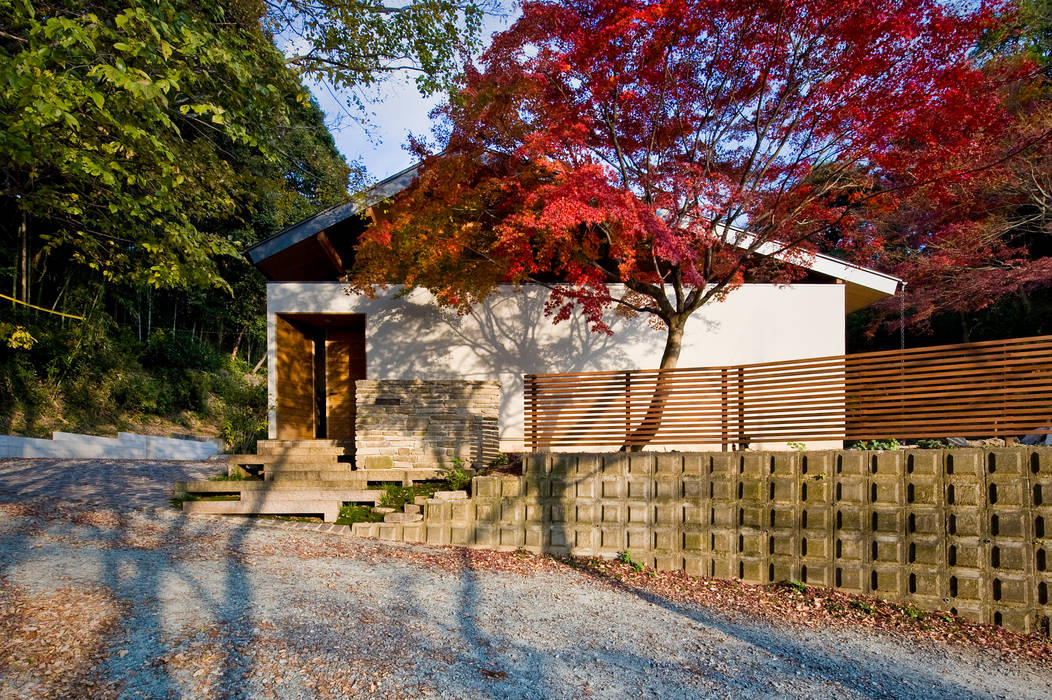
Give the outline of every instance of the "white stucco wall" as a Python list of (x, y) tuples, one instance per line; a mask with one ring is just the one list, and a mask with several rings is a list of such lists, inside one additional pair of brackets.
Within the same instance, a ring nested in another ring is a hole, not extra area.
[[(656, 368), (663, 350), (664, 334), (651, 328), (644, 317), (633, 319), (612, 318), (612, 336), (591, 332), (578, 316), (555, 326), (543, 313), (548, 291), (538, 287), (505, 287), (467, 316), (437, 306), (428, 292), (418, 289), (398, 299), (396, 287), (375, 299), (347, 294), (342, 284), (329, 282), (268, 283), (267, 304), (269, 401), (272, 408), (276, 404), (275, 313), (366, 313), (367, 375), (370, 379), (487, 379), (501, 382), (500, 426), (502, 451), (521, 451), (523, 436), (523, 374)], [(751, 284), (733, 291), (725, 301), (702, 308), (688, 321), (679, 367), (739, 364), (844, 354), (844, 284), (783, 285)], [(272, 409), (270, 424), (273, 439), (275, 423)]]

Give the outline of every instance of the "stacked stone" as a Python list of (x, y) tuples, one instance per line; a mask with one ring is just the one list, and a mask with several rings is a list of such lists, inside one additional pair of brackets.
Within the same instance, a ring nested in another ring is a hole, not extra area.
[(494, 381), (434, 380), (357, 380), (356, 385), (356, 453), (359, 466), (367, 468), (431, 468), (451, 464), (454, 457), (469, 465), (483, 465), (498, 455), (498, 429), (499, 383)]

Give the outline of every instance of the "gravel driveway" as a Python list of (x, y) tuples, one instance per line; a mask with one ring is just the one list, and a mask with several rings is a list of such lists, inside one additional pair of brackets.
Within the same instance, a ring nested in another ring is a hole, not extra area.
[[(979, 648), (910, 640), (878, 630), (801, 628), (699, 604), (679, 602), (594, 577), (548, 558), (399, 545), (297, 530), (271, 520), (190, 518), (154, 505), (174, 471), (131, 462), (124, 471), (145, 479), (155, 472), (152, 486), (122, 478), (117, 463), (107, 470), (80, 469), (80, 475), (105, 474), (108, 483), (67, 487), (77, 494), (130, 483), (155, 495), (151, 503), (113, 498), (96, 507), (48, 497), (11, 483), (25, 460), (0, 460), (0, 687), (0, 697), (55, 695), (106, 697), (610, 697), (783, 696), (820, 697), (1052, 697), (1052, 670)], [(62, 478), (76, 482), (62, 463), (38, 468), (64, 471)]]

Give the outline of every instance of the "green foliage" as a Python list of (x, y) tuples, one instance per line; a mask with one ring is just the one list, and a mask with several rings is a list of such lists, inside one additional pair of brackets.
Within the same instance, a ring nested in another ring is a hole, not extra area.
[(848, 449), (882, 451), (898, 450), (900, 446), (899, 440), (893, 439), (881, 440), (855, 441), (848, 445)]
[(390, 483), (384, 485), (384, 492), (379, 503), (380, 507), (389, 507), (401, 511), (406, 503), (413, 503), (416, 497), (421, 496), (431, 498), (436, 491), (442, 490), (444, 485), (433, 483), (419, 483), (408, 486), (403, 486), (399, 484)]
[(646, 568), (644, 564), (633, 559), (629, 551), (625, 550), (618, 554), (617, 561), (629, 565), (635, 572), (643, 572)]
[(209, 477), (210, 481), (220, 482), (233, 481), (250, 481), (259, 480), (259, 477), (248, 475), (244, 473), (218, 473)]
[(908, 604), (902, 608), (902, 610), (904, 615), (912, 620), (917, 621), (925, 619), (926, 615), (924, 611), (912, 604)]
[(393, 67), (409, 67), (414, 71), (418, 88), (425, 94), (451, 88), (462, 67), (462, 57), (477, 48), (484, 10), (497, 4), (467, 0), (415, 0), (383, 6), (358, 0), (279, 0), (268, 4), (270, 25), (277, 31), (290, 28), (295, 35), (304, 39), (308, 49), (290, 59), (291, 63), (338, 88), (351, 88), (348, 101), (360, 107), (359, 95), (362, 87), (372, 84), (395, 71)]
[(806, 584), (799, 581), (795, 579), (790, 579), (785, 582), (785, 586), (791, 589), (797, 593), (802, 595), (806, 593), (808, 588)]
[(806, 451), (806, 444), (802, 442), (788, 442), (787, 445), (790, 448), (799, 452)]
[(943, 439), (936, 439), (922, 438), (917, 440), (916, 441), (916, 447), (923, 449), (951, 449), (955, 447), (954, 445)]
[(487, 465), (491, 467), (496, 467), (505, 466), (509, 464), (509, 456), (505, 453), (501, 452), (493, 459)]
[(863, 613), (868, 615), (872, 615), (875, 613), (875, 609), (873, 605), (865, 601), (859, 600), (855, 600), (851, 602), (851, 606)]
[[(318, 156), (317, 174), (295, 180), (286, 176), (305, 167), (286, 156), (284, 138), (317, 116), (303, 113), (308, 95), (258, 23), (231, 21), (222, 2), (204, 2), (189, 8), (169, 0), (131, 0), (121, 11), (104, 2), (67, 0), (56, 5), (6, 0), (0, 3), (0, 20), (6, 35), (0, 45), (0, 167), (7, 185), (2, 195), (10, 209), (26, 216), (31, 250), (58, 254), (108, 280), (155, 287), (230, 286), (221, 274), (219, 259), (237, 254), (238, 237), (259, 210), (262, 198), (279, 202), (297, 185), (306, 198), (342, 199), (349, 170), (331, 151), (327, 162), (317, 148), (305, 154)], [(317, 122), (314, 139), (324, 147), (329, 136)]]
[(383, 519), (383, 515), (375, 512), (368, 506), (353, 504), (342, 505), (335, 523), (342, 525), (351, 525), (358, 522), (381, 522)]
[(464, 490), (471, 484), (472, 474), (465, 469), (463, 461), (456, 457), (453, 457), (451, 465), (443, 466), (443, 477), (447, 483), (450, 490)]

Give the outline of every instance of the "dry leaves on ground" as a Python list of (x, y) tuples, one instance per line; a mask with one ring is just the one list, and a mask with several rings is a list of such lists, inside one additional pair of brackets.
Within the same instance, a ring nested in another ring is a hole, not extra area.
[(106, 588), (68, 585), (48, 593), (33, 593), (0, 577), (0, 696), (27, 695), (34, 697), (116, 697), (116, 689), (98, 686), (91, 670), (106, 657), (107, 640), (119, 626), (125, 610)]

